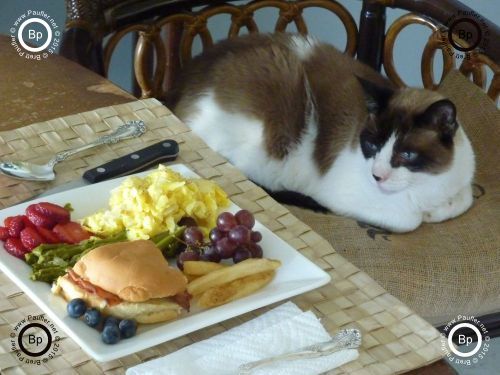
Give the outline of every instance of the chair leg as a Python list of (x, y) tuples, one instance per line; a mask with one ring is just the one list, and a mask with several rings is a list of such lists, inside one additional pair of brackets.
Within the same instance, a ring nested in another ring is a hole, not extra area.
[(363, 5), (360, 17), (359, 42), (357, 52), (357, 58), (378, 71), (381, 69), (384, 43), (386, 17), (385, 6), (373, 2), (369, 0), (363, 0)]
[(180, 70), (180, 45), (183, 29), (183, 24), (178, 22), (174, 23), (167, 24), (167, 36), (168, 38), (166, 44), (166, 69), (164, 83), (164, 91), (166, 92), (173, 86), (176, 76)]
[(103, 76), (105, 75), (103, 57), (102, 44), (96, 41), (92, 36), (90, 32), (84, 28), (78, 27), (74, 27), (68, 29), (64, 32), (59, 53), (61, 55)]

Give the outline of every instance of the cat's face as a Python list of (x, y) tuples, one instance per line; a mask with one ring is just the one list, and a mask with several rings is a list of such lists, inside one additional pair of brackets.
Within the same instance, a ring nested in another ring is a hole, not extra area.
[(453, 140), (457, 127), (455, 107), (452, 102), (446, 99), (438, 100), (423, 109), (415, 110), (418, 106), (410, 100), (404, 100), (396, 96), (406, 93), (391, 92), (389, 97), (379, 101), (377, 104), (371, 103), (370, 112), (365, 128), (360, 133), (360, 145), (363, 155), (370, 167), (370, 179), (382, 190), (386, 192), (395, 192), (400, 191), (428, 180), (429, 175), (436, 175), (447, 170), (453, 159)]

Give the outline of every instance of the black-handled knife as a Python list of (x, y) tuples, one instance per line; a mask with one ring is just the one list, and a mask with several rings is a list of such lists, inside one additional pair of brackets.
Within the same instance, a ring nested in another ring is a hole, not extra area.
[(94, 183), (144, 170), (156, 164), (169, 161), (175, 160), (179, 152), (179, 147), (176, 141), (172, 140), (165, 140), (160, 142), (118, 158), (89, 170), (84, 173), (82, 177), (89, 183)]
[(104, 164), (96, 167), (85, 172), (82, 177), (64, 184), (56, 186), (43, 192), (38, 197), (46, 196), (98, 182), (115, 177), (126, 175), (153, 167), (155, 164), (175, 160), (179, 152), (179, 147), (176, 141), (172, 140), (165, 140), (155, 144), (121, 157)]

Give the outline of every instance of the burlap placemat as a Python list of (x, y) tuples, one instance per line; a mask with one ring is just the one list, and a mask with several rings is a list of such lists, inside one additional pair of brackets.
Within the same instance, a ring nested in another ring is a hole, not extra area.
[(477, 170), (475, 178), (475, 199), (473, 207), (461, 217), (439, 224), (425, 224), (413, 232), (406, 234), (391, 234), (379, 229), (365, 226), (343, 217), (315, 213), (311, 211), (289, 207), (292, 213), (308, 224), (334, 246), (337, 252), (370, 275), (392, 294), (402, 300), (420, 315), (436, 326), (446, 323), (458, 315), (479, 315), (500, 311), (500, 202), (500, 169), (499, 165), (500, 113), (493, 102), (476, 86), (456, 71), (451, 71), (438, 90), (453, 100), (457, 107), (459, 118), (472, 143), (476, 156)]
[[(3, 206), (11, 205), (49, 187), (80, 176), (82, 171), (99, 163), (135, 150), (164, 138), (173, 138), (179, 142), (181, 150), (178, 161), (187, 165), (203, 177), (212, 179), (221, 185), (235, 203), (252, 211), (258, 219), (275, 233), (330, 274), (333, 282), (323, 287), (292, 299), (304, 310), (313, 310), (330, 333), (346, 327), (358, 327), (364, 335), (359, 359), (331, 372), (333, 374), (353, 374), (362, 375), (399, 373), (428, 364), (442, 357), (439, 333), (429, 324), (334, 250), (329, 243), (247, 179), (224, 159), (210, 149), (154, 98), (111, 107), (32, 125), (15, 131), (0, 133), (2, 157), (39, 160), (53, 152), (91, 139), (116, 127), (125, 120), (140, 119), (145, 121), (150, 130), (142, 137), (122, 143), (93, 150), (57, 166), (58, 179), (50, 185), (0, 178), (0, 201)], [(126, 368), (168, 353), (194, 342), (206, 338), (247, 321), (278, 304), (257, 310), (120, 359), (104, 363), (95, 362), (69, 338), (63, 338), (58, 356), (40, 365), (21, 364), (12, 350), (9, 335), (14, 325), (29, 314), (36, 315), (42, 312), (4, 275), (0, 273), (0, 369), (2, 374), (46, 374), (55, 372), (73, 374), (123, 373)]]

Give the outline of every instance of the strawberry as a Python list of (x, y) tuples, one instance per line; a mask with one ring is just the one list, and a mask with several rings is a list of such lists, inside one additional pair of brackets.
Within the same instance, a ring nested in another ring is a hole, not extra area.
[(37, 229), (38, 233), (42, 236), (44, 240), (43, 243), (47, 243), (52, 244), (59, 243), (61, 242), (56, 234), (50, 230), (43, 227), (37, 227)]
[(28, 250), (30, 251), (32, 250), (39, 245), (44, 242), (44, 240), (42, 236), (37, 232), (35, 228), (31, 227), (27, 227), (22, 230), (20, 234), (20, 238), (23, 246)]
[(8, 228), (4, 227), (0, 227), (0, 240), (3, 241), (4, 241), (9, 237)]
[(70, 212), (65, 208), (55, 204), (47, 202), (42, 202), (35, 204), (36, 211), (44, 216), (52, 219), (57, 223), (62, 223), (62, 224), (66, 223), (70, 221)]
[(4, 221), (4, 223), (8, 230), (9, 236), (12, 237), (18, 238), (22, 229), (24, 229), (23, 215), (19, 215), (15, 216), (7, 217)]
[(15, 238), (9, 237), (5, 242), (4, 247), (7, 252), (12, 255), (23, 260), (25, 259), (24, 256), (29, 250), (25, 249), (20, 239), (19, 238)]
[(25, 229), (27, 227), (37, 228), (36, 227), (29, 219), (26, 215), (22, 215), (22, 220), (24, 224)]
[(89, 238), (91, 234), (87, 231), (78, 223), (70, 221), (70, 222), (63, 224), (58, 224), (53, 228), (53, 232), (57, 235), (62, 242), (74, 244), (78, 243)]
[(52, 229), (56, 223), (56, 222), (53, 218), (47, 217), (37, 211), (37, 207), (36, 204), (32, 204), (26, 208), (26, 215), (31, 223), (38, 227), (42, 227), (50, 229)]

